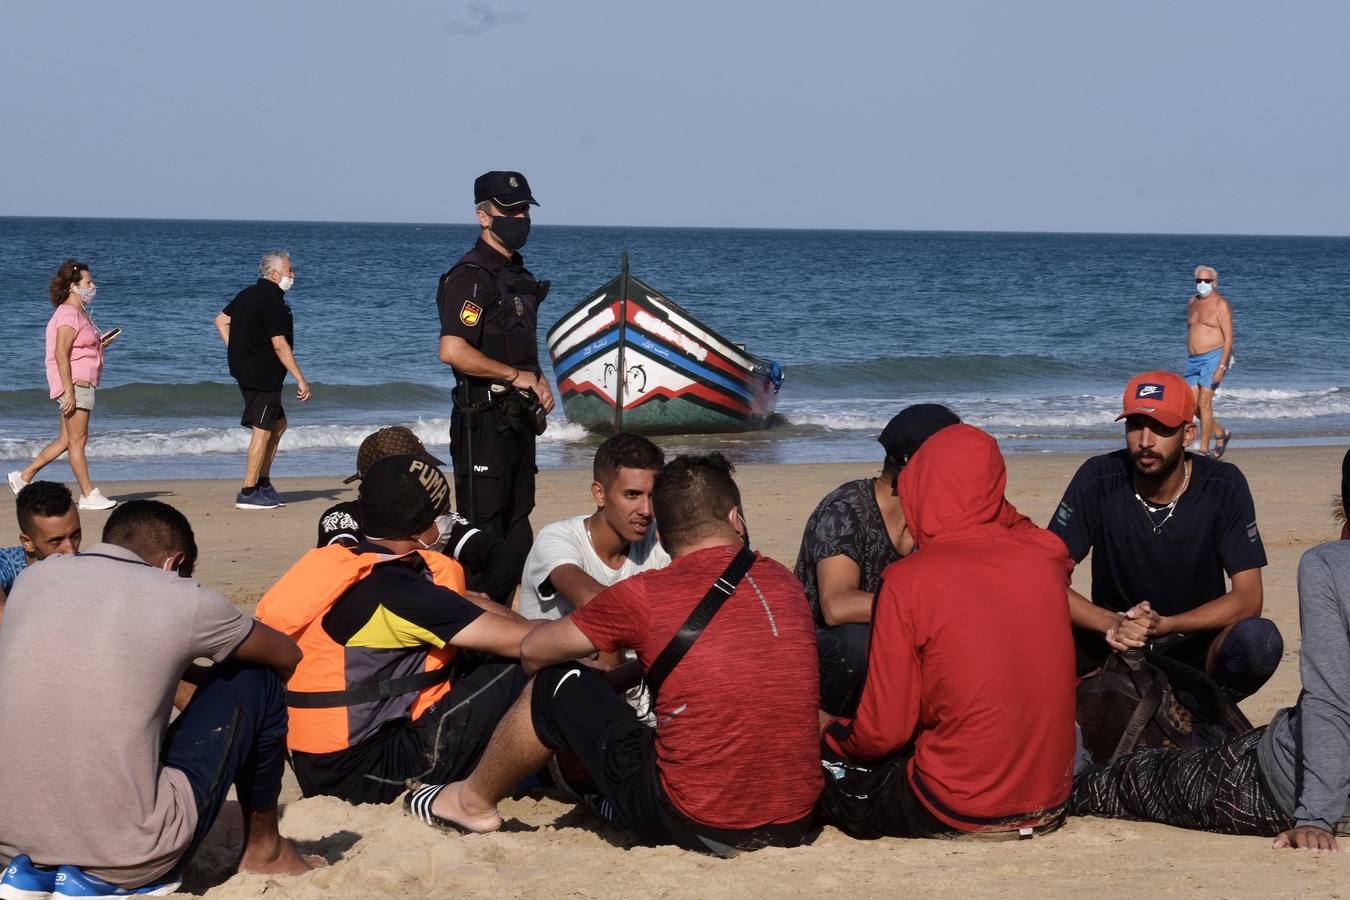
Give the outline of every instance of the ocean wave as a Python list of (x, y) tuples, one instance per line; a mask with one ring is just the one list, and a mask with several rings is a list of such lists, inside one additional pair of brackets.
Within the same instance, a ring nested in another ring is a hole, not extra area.
[[(241, 401), (238, 387), (232, 383), (203, 381), (188, 383), (134, 383), (98, 388), (99, 411), (123, 416), (160, 417), (209, 417), (238, 415)], [(450, 387), (410, 382), (385, 382), (367, 385), (311, 383), (313, 397), (306, 405), (315, 409), (334, 408), (357, 410), (420, 407), (450, 404)], [(54, 404), (44, 388), (0, 391), (0, 416), (30, 415), (37, 411), (46, 411)], [(294, 386), (289, 384), (283, 389), (283, 400), (294, 400)]]
[[(1120, 394), (1094, 394), (1081, 396), (909, 398), (902, 402), (878, 399), (835, 402), (825, 405), (808, 402), (785, 402), (777, 409), (785, 421), (784, 427), (817, 427), (832, 431), (880, 431), (894, 413), (913, 402), (943, 402), (971, 424), (984, 428), (1017, 429), (1048, 429), (1056, 431), (1098, 431), (1117, 428), (1114, 421), (1120, 409)], [(1221, 420), (1258, 421), (1300, 420), (1350, 416), (1350, 390), (1339, 387), (1248, 389), (1244, 388), (1221, 389), (1215, 407)]]
[(825, 363), (791, 364), (785, 366), (786, 384), (790, 390), (805, 389), (809, 392), (825, 389), (836, 391), (843, 385), (853, 389), (860, 387), (891, 387), (907, 390), (956, 385), (967, 387), (1060, 378), (1081, 374), (1082, 366), (1074, 361), (1032, 354), (997, 355), (991, 354), (903, 356)]
[[(251, 433), (247, 428), (187, 428), (164, 432), (126, 431), (97, 432), (91, 436), (88, 453), (91, 458), (129, 458), (191, 456), (207, 454), (242, 453), (247, 450)], [(355, 450), (366, 436), (384, 425), (301, 425), (288, 428), (282, 442), (282, 451), (346, 448)], [(403, 424), (412, 429), (434, 454), (448, 460), (449, 418), (441, 419), (421, 419)], [(46, 440), (27, 440), (0, 438), (0, 459), (30, 459), (46, 444)], [(560, 420), (549, 424), (547, 431), (538, 440), (542, 443), (558, 443), (584, 440), (589, 434), (583, 427)]]

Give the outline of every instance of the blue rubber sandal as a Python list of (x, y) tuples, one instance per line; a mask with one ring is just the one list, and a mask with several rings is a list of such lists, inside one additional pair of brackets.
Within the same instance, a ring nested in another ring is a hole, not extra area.
[(1232, 436), (1231, 430), (1225, 430), (1222, 434), (1218, 435), (1215, 440), (1215, 447), (1211, 457), (1217, 459), (1221, 459)]

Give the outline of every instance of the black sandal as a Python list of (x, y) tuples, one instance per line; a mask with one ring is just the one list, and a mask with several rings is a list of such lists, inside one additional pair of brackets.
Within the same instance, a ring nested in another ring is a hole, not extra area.
[(462, 835), (469, 835), (478, 833), (452, 820), (439, 816), (432, 812), (432, 807), (439, 794), (447, 785), (439, 784), (437, 785), (423, 785), (412, 789), (404, 797), (404, 808), (408, 814), (430, 826), (439, 830)]

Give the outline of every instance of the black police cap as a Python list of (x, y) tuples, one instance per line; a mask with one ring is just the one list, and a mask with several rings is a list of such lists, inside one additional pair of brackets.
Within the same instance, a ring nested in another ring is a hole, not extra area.
[(500, 208), (506, 209), (524, 204), (539, 205), (532, 195), (528, 182), (522, 173), (511, 171), (491, 171), (480, 176), (475, 180), (474, 189), (475, 204), (490, 200)]

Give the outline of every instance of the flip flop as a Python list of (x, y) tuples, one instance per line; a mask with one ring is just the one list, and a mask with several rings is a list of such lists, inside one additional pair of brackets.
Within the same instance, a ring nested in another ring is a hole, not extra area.
[(1232, 437), (1232, 430), (1226, 430), (1215, 438), (1215, 446), (1212, 458), (1219, 459), (1223, 456), (1227, 446)]
[(434, 828), (454, 834), (469, 835), (477, 833), (454, 821), (437, 815), (431, 811), (433, 804), (440, 792), (448, 785), (439, 784), (435, 785), (423, 785), (409, 791), (404, 797), (404, 808), (408, 814)]

